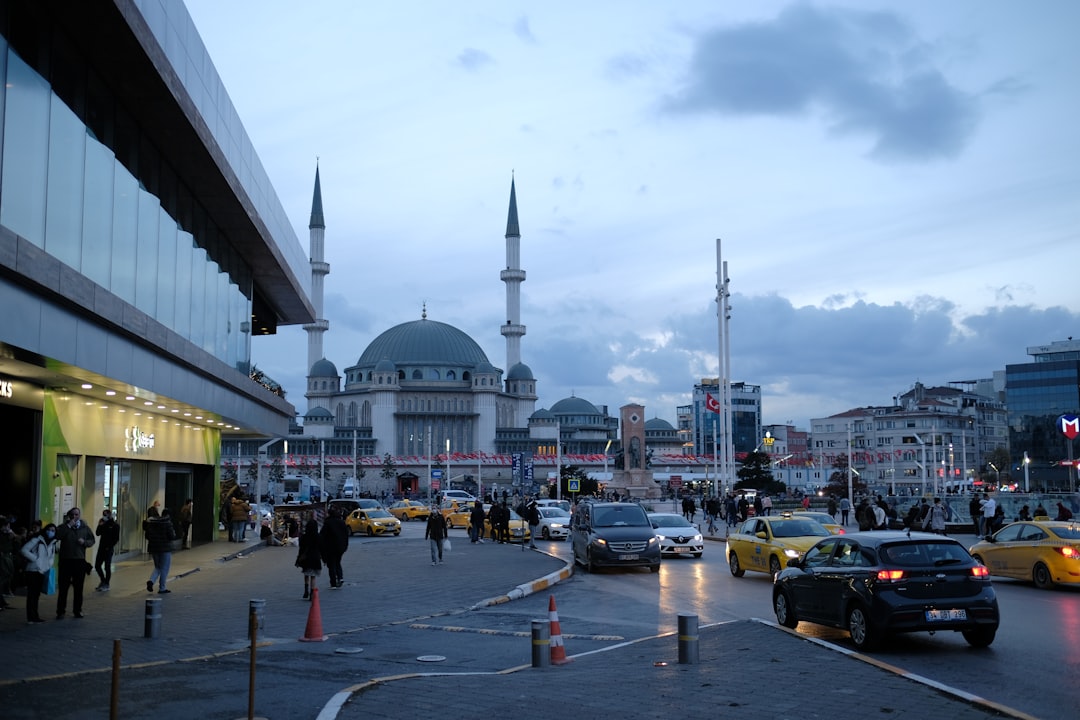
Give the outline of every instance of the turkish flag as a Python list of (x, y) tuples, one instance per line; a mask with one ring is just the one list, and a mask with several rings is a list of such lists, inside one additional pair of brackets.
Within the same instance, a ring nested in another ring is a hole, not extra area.
[(715, 397), (708, 393), (706, 393), (706, 410), (715, 413), (719, 414), (721, 411), (721, 407), (719, 401)]

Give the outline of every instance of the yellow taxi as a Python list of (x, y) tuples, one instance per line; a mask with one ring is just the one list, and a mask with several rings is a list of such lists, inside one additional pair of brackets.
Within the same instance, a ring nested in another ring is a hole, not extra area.
[(408, 499), (395, 502), (388, 507), (388, 511), (396, 518), (402, 521), (417, 520), (426, 521), (430, 514), (430, 509), (426, 504)]
[(470, 524), (470, 518), (473, 507), (472, 503), (459, 502), (450, 507), (444, 507), (442, 510), (448, 528), (468, 528)]
[(355, 510), (347, 516), (346, 521), (351, 536), (356, 533), (365, 533), (370, 536), (390, 534), (399, 535), (401, 531), (401, 522), (384, 509), (361, 509)]
[(781, 515), (786, 516), (802, 517), (812, 519), (818, 522), (833, 534), (846, 534), (843, 526), (837, 523), (833, 517), (826, 512), (797, 510), (790, 513), (786, 512)]
[(1080, 585), (1080, 526), (1074, 521), (1054, 521), (1046, 520), (1014, 522), (1004, 527), (992, 536), (971, 546), (968, 551), (978, 561), (986, 566), (991, 575), (1030, 581), (1040, 588), (1050, 588), (1057, 584), (1068, 585)]
[(767, 573), (774, 576), (787, 566), (788, 560), (800, 557), (823, 537), (830, 537), (832, 533), (815, 520), (790, 514), (775, 516), (748, 517), (728, 538), (726, 552), (730, 572), (736, 577), (742, 577), (746, 570)]

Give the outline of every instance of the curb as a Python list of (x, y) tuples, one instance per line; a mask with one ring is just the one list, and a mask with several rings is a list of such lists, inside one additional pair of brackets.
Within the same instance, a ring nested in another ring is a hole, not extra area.
[[(562, 569), (553, 572), (539, 579), (519, 585), (505, 594), (485, 599), (471, 606), (468, 610), (474, 610), (505, 603), (522, 598), (552, 586), (570, 577), (573, 573), (574, 566), (572, 561), (564, 565)], [(551, 557), (557, 557), (547, 553), (543, 553)]]

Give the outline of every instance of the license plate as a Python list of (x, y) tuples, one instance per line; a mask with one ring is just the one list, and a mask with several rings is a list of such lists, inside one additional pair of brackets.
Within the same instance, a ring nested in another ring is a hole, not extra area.
[(690, 552), (691, 549), (687, 547), (675, 547), (674, 550), (675, 553), (683, 553)]
[(929, 610), (925, 611), (927, 621), (933, 622), (936, 621), (963, 620), (967, 620), (966, 610), (962, 609), (950, 609), (946, 610)]
[(638, 554), (619, 554), (619, 560), (626, 561), (636, 560), (640, 558)]

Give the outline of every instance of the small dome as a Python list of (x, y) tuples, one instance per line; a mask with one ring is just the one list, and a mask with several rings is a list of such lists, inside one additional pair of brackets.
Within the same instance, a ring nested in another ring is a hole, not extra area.
[(534, 376), (530, 368), (526, 364), (519, 362), (512, 367), (508, 372), (506, 378), (508, 380), (535, 380)]
[(312, 419), (331, 419), (335, 416), (328, 410), (321, 407), (315, 407), (308, 411), (305, 416), (305, 420)]
[(396, 371), (396, 366), (390, 359), (383, 357), (374, 367), (375, 372), (384, 373), (389, 372), (391, 373)]
[(338, 372), (334, 364), (325, 358), (321, 358), (312, 365), (309, 373), (309, 377), (316, 378), (338, 378)]
[(555, 415), (601, 415), (600, 411), (590, 402), (581, 398), (571, 397), (559, 401), (554, 404), (551, 409), (551, 413)]
[(530, 417), (530, 420), (554, 420), (555, 418), (553, 414), (547, 409), (541, 408), (533, 413)]
[(651, 430), (658, 431), (670, 431), (675, 429), (669, 422), (660, 418), (653, 418), (645, 422), (645, 430), (647, 431)]

